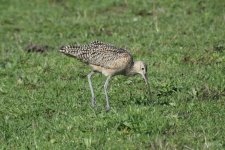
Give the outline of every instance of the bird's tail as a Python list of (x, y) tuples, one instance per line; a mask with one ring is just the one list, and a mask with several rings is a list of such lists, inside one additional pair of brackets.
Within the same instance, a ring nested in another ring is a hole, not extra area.
[(59, 52), (65, 53), (69, 53), (70, 47), (69, 45), (65, 46), (61, 46), (59, 50)]
[(76, 58), (81, 60), (85, 62), (86, 62), (86, 58), (85, 55), (86, 57), (85, 52), (87, 51), (82, 50), (82, 47), (77, 45), (65, 45), (67, 46), (62, 46), (59, 50), (59, 52), (63, 53), (68, 56), (76, 57)]

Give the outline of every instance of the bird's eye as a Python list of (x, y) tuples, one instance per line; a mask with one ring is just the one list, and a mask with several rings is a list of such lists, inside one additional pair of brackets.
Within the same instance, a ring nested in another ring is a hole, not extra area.
[(144, 70), (144, 68), (140, 68), (143, 70)]

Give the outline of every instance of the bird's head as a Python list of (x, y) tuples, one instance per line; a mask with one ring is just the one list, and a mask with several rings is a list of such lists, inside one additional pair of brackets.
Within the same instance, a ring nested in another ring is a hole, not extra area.
[(145, 81), (148, 86), (147, 68), (147, 65), (142, 61), (136, 61), (134, 64), (134, 69), (136, 73), (141, 74)]

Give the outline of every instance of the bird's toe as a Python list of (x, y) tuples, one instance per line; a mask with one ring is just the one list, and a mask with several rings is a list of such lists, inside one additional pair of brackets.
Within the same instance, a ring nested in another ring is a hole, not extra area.
[(108, 106), (106, 106), (106, 112), (109, 112), (110, 111), (110, 107)]
[(91, 101), (92, 101), (92, 107), (95, 107), (96, 105), (96, 98), (94, 96)]

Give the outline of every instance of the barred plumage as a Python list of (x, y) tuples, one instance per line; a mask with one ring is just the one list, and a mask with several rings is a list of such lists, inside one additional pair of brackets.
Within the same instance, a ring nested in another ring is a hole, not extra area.
[(108, 44), (98, 41), (94, 41), (87, 45), (80, 45), (82, 46), (74, 45), (76, 46), (72, 45), (65, 46), (60, 49), (60, 52), (64, 53), (68, 55), (74, 56), (79, 59), (86, 63), (103, 67), (109, 69), (114, 69), (121, 70), (131, 66), (132, 62), (133, 64), (133, 59), (131, 55), (127, 50), (122, 48), (118, 48), (110, 44)]
[(104, 87), (106, 98), (106, 108), (107, 112), (110, 109), (108, 97), (107, 92), (108, 83), (111, 77), (118, 74), (127, 75), (129, 76), (137, 74), (141, 74), (145, 80), (148, 85), (147, 76), (147, 66), (141, 61), (135, 61), (134, 63), (132, 56), (129, 52), (129, 51), (123, 48), (118, 48), (113, 45), (105, 43), (98, 41), (94, 41), (89, 44), (83, 45), (70, 45), (64, 46), (60, 48), (60, 52), (70, 56), (73, 56), (88, 64), (92, 67), (93, 70), (88, 76), (89, 85), (91, 90), (92, 98), (92, 105), (95, 106), (95, 102), (96, 103), (94, 94), (91, 80), (91, 76), (96, 72), (99, 72), (107, 76), (107, 79), (105, 83)]

